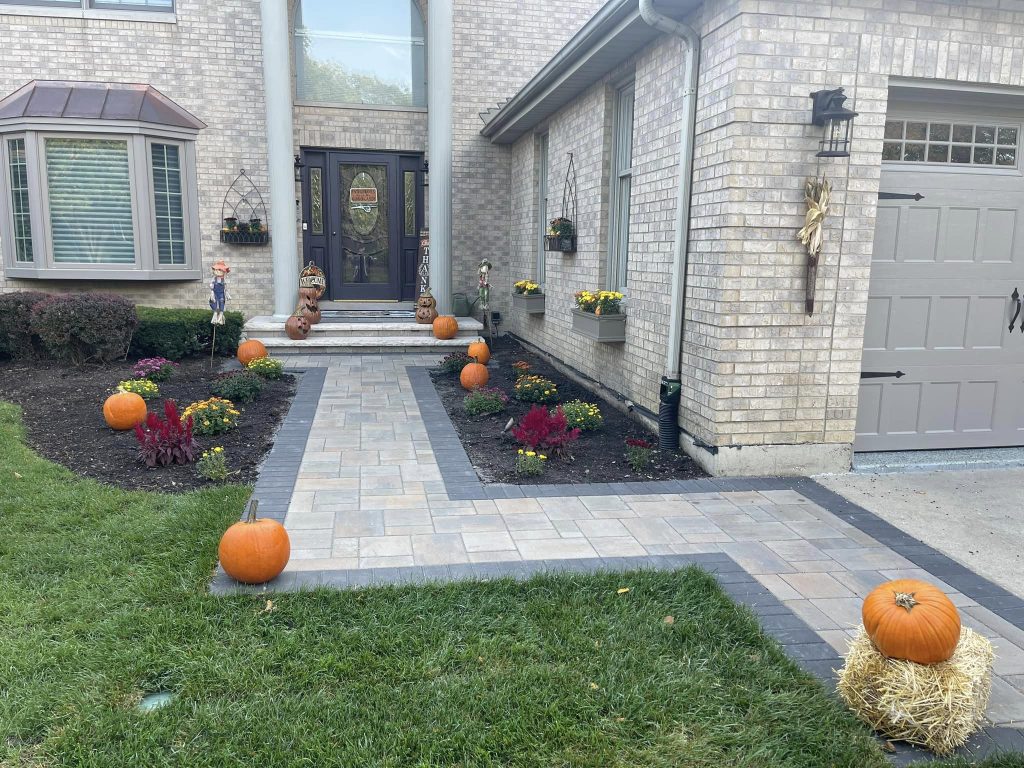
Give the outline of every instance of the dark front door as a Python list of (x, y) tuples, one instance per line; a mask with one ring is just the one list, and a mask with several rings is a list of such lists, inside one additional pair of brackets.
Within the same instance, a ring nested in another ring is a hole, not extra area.
[(400, 154), (305, 150), (303, 221), (305, 259), (314, 261), (326, 271), (328, 283), (327, 297), (332, 300), (396, 301), (413, 298), (419, 230), (422, 218), (423, 192), (420, 182), (421, 157)]

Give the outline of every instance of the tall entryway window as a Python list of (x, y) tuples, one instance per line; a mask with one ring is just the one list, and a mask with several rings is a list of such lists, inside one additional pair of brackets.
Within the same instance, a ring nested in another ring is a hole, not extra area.
[(295, 3), (294, 34), (296, 97), (301, 102), (334, 105), (373, 105), (421, 108), (426, 106), (426, 80), (425, 31), (422, 13), (415, 0), (375, 0), (371, 2), (339, 2), (335, 0), (299, 0)]
[(608, 262), (608, 286), (609, 290), (624, 291), (627, 283), (630, 218), (634, 105), (635, 85), (631, 82), (617, 89), (615, 95), (611, 163)]
[(305, 165), (303, 176), (303, 240), (304, 260), (314, 262), (326, 272), (328, 283), (327, 298), (336, 301), (396, 301), (414, 299), (420, 226), (423, 220), (422, 156), (393, 153), (364, 153), (311, 149), (304, 149), (301, 156)]

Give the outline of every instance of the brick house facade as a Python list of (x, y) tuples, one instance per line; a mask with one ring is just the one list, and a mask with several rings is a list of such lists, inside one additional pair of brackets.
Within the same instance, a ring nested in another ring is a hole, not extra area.
[[(886, 177), (955, 191), (958, 177), (973, 191), (1010, 189), (1000, 209), (1016, 221), (1017, 144), (987, 142), (985, 119), (974, 125), (970, 143), (935, 144), (944, 124), (958, 129), (976, 112), (1010, 136), (1024, 104), (1024, 3), (1014, 0), (944, 2), (657, 0), (657, 12), (693, 26), (700, 38), (680, 370), (682, 446), (703, 465), (717, 474), (789, 474), (846, 469), (855, 446), (887, 447), (892, 434), (892, 448), (1024, 443), (1024, 417), (1017, 408), (1001, 433), (1004, 382), (1021, 381), (1024, 350), (1010, 347), (1015, 335), (972, 345), (974, 305), (995, 307), (1001, 286), (986, 285), (966, 297), (959, 357), (942, 357), (951, 346), (928, 339), (915, 344), (873, 340), (883, 303), (894, 314), (927, 301), (923, 324), (938, 329), (945, 287), (900, 305), (907, 285), (878, 281), (878, 243), (899, 216), (905, 231), (926, 214), (904, 202), (880, 204)], [(652, 29), (639, 46), (623, 45), (623, 30), (601, 27), (601, 18), (636, 12), (637, 0), (434, 2), (415, 5), (427, 27), (427, 57), (449, 56), (427, 64), (449, 73), (450, 100), (437, 102), (437, 79), (427, 81), (428, 107), (332, 105), (299, 99), (292, 74), (290, 147), (268, 140), (267, 115), (272, 112), (263, 52), (274, 32), (262, 26), (272, 0), (210, 3), (176, 0), (171, 13), (92, 11), (90, 0), (77, 12), (0, 1), (0, 96), (35, 79), (149, 84), (205, 123), (196, 148), (203, 275), (217, 257), (232, 260), (234, 306), (251, 316), (281, 311), (271, 276), (275, 259), (293, 273), (304, 258), (302, 208), (294, 210), (295, 243), (236, 249), (220, 244), (221, 202), (232, 179), (243, 166), (267, 198), (293, 158), (310, 148), (408, 153), (429, 159), (441, 145), (451, 152), (450, 169), (432, 168), (422, 225), (430, 221), (433, 265), (450, 284), (439, 295), (475, 291), (476, 264), (484, 255), (494, 263), (492, 303), (508, 330), (647, 412), (655, 412), (666, 364), (678, 200), (685, 46), (679, 37)], [(633, 85), (625, 343), (599, 343), (573, 332), (571, 308), (574, 291), (610, 286), (609, 234), (616, 91), (626, 81)], [(512, 282), (538, 277), (540, 190), (546, 186), (548, 218), (558, 214), (570, 151), (576, 169), (578, 252), (543, 254), (545, 313), (527, 316), (510, 305)], [(0, 290), (116, 290), (146, 304), (203, 306), (205, 280), (155, 282), (23, 280), (0, 277)], [(805, 312), (806, 254), (795, 236), (804, 219), (803, 181), (824, 174), (834, 187), (816, 284), (814, 313)], [(843, 87), (856, 116), (850, 158), (816, 158), (822, 128), (810, 124), (810, 91)], [(908, 348), (906, 381), (861, 382), (866, 360)], [(1014, 281), (1024, 262), (1024, 242), (1011, 232), (1000, 267), (984, 278)], [(552, 65), (590, 55), (604, 63), (555, 88)], [(974, 349), (996, 349), (992, 374), (967, 376)], [(954, 215), (940, 192), (925, 199), (936, 200), (934, 228)], [(923, 262), (899, 239), (896, 263)], [(547, 136), (546, 185), (539, 184), (541, 136)], [(916, 407), (921, 418), (906, 427), (897, 411)], [(978, 203), (979, 231), (998, 214)], [(528, 97), (553, 107), (549, 114), (521, 107)], [(295, 62), (294, 28), (279, 33)], [(436, 226), (450, 210), (450, 246)], [(298, 200), (309, 194), (308, 175), (294, 189)], [(957, 146), (975, 154), (955, 168)], [(955, 424), (943, 426), (942, 408), (955, 410)], [(517, 120), (515, 135), (493, 126)], [(957, 406), (942, 406), (952, 386)], [(927, 125), (920, 143), (909, 135)], [(442, 129), (427, 129), (441, 115)]]

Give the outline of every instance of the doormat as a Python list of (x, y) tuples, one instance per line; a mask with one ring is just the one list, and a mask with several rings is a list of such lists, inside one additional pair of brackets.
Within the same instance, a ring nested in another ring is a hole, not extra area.
[(415, 319), (415, 310), (321, 310), (322, 319), (335, 322), (365, 322), (369, 323), (393, 320), (410, 320)]

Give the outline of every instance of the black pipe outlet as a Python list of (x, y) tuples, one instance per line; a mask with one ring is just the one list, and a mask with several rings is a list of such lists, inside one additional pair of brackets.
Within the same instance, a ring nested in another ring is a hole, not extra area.
[(679, 437), (678, 418), (681, 395), (681, 383), (680, 379), (663, 376), (661, 381), (658, 418), (659, 428), (659, 448), (663, 450), (674, 450), (679, 448)]

